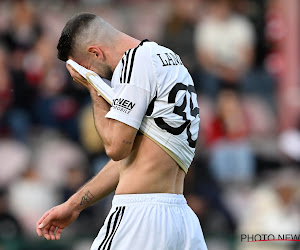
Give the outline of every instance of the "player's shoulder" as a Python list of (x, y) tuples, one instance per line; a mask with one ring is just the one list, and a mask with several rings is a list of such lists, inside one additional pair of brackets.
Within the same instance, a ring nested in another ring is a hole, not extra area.
[(155, 80), (155, 74), (153, 64), (152, 55), (154, 50), (157, 45), (155, 42), (151, 42), (147, 40), (142, 40), (139, 45), (126, 51), (123, 56), (121, 60), (120, 67), (120, 83), (129, 83), (134, 84), (139, 86), (148, 79), (150, 81)]
[(151, 63), (152, 59), (152, 55), (151, 57), (153, 51), (157, 45), (155, 42), (151, 42), (148, 40), (142, 40), (138, 46), (130, 49), (125, 52), (122, 58), (122, 61), (123, 67), (129, 67), (129, 68), (134, 66), (134, 68), (138, 67), (139, 68)]
[(175, 54), (173, 51), (168, 48), (161, 45), (153, 41), (150, 41), (146, 39), (147, 40), (144, 40), (135, 48), (131, 50), (136, 50), (135, 55), (136, 58), (140, 58), (144, 60), (148, 60), (146, 59), (152, 60), (159, 59), (158, 54), (166, 54), (164, 53), (171, 54)]
[(122, 58), (121, 63), (121, 73), (120, 82), (129, 83), (135, 78), (141, 76), (151, 78), (155, 78), (155, 76), (159, 75), (163, 72), (164, 73), (168, 72), (174, 67), (164, 67), (167, 66), (177, 66), (183, 65), (181, 60), (179, 56), (171, 50), (152, 41), (146, 40), (142, 40), (138, 46), (130, 49), (126, 51)]
[(170, 49), (164, 46), (160, 45), (155, 42), (148, 42), (150, 41), (142, 43), (142, 44), (139, 49), (139, 57), (143, 57), (149, 59), (153, 64), (155, 68), (158, 67), (158, 68), (168, 66), (174, 66), (183, 65), (180, 56)]
[(145, 40), (140, 43), (140, 45), (136, 48), (138, 48), (139, 54), (147, 56), (153, 56), (158, 54), (159, 53), (175, 53), (170, 49), (153, 41)]
[(135, 59), (137, 64), (142, 64), (140, 63), (146, 64), (151, 62), (151, 55), (157, 44), (154, 42), (150, 42), (148, 39), (141, 41), (139, 45), (135, 48), (132, 49), (135, 54)]
[(136, 47), (131, 50), (135, 51), (135, 57), (136, 61), (138, 64), (143, 63), (143, 64), (152, 63), (153, 59), (153, 55), (155, 55), (159, 49), (160, 46), (155, 42), (151, 41), (147, 40), (140, 41), (142, 42)]

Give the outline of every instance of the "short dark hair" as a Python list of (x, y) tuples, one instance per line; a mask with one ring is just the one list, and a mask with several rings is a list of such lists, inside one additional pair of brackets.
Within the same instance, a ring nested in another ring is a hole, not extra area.
[(57, 47), (58, 52), (57, 55), (58, 58), (63, 61), (67, 61), (69, 56), (74, 52), (74, 48), (75, 42), (77, 35), (83, 30), (81, 29), (87, 28), (90, 22), (94, 20), (97, 16), (93, 14), (89, 13), (79, 13), (72, 17), (66, 24), (61, 34)]

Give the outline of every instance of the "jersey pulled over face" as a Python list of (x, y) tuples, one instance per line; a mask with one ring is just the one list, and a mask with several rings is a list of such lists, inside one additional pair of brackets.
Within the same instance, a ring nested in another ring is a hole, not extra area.
[(185, 172), (187, 172), (194, 156), (199, 127), (199, 110), (197, 102), (197, 97), (192, 79), (188, 71), (183, 64), (179, 56), (169, 49), (159, 45), (154, 42), (149, 42), (145, 40), (138, 47), (127, 50), (114, 71), (111, 83), (115, 93), (113, 100), (112, 107), (105, 117), (117, 120), (128, 125), (140, 130), (144, 134), (154, 141), (172, 157)]

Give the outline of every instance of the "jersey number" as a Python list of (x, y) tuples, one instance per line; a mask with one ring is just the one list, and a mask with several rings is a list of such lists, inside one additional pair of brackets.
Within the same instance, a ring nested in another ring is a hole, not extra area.
[(192, 99), (193, 97), (195, 98), (194, 102), (197, 102), (196, 97), (196, 95), (192, 95), (192, 93), (196, 93), (194, 86), (190, 85), (187, 86), (182, 83), (177, 83), (172, 89), (169, 94), (168, 101), (168, 103), (175, 103), (176, 97), (179, 91), (182, 90), (187, 91), (191, 94), (189, 99), (187, 93), (181, 105), (179, 106), (175, 106), (173, 112), (174, 113), (182, 117), (185, 122), (180, 126), (178, 127), (173, 127), (166, 123), (162, 117), (155, 118), (154, 120), (156, 124), (156, 125), (170, 133), (174, 135), (178, 135), (181, 134), (187, 127), (187, 133), (189, 146), (193, 148), (195, 148), (196, 144), (196, 140), (192, 140), (192, 134), (190, 130), (191, 124), (191, 120), (187, 119), (187, 116), (185, 111), (184, 111), (186, 107), (188, 102), (190, 102), (190, 115), (194, 117), (196, 117), (199, 113), (199, 109), (198, 107), (194, 107), (194, 104)]

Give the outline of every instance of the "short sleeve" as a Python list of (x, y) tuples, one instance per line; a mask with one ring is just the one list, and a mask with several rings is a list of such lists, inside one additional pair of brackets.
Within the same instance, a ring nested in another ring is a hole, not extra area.
[(112, 106), (110, 110), (105, 117), (117, 120), (134, 128), (139, 129), (142, 121), (146, 113), (149, 104), (154, 96), (156, 83), (153, 66), (149, 49), (149, 48), (140, 47), (128, 50), (122, 58), (122, 66), (118, 76), (119, 82), (114, 85), (115, 97), (114, 95)]

